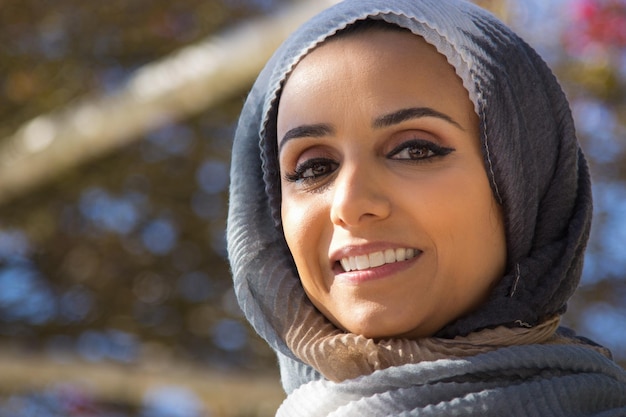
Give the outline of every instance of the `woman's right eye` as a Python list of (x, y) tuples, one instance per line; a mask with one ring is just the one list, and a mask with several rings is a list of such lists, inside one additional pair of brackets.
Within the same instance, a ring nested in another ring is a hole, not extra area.
[(285, 175), (286, 180), (297, 183), (302, 182), (309, 182), (314, 181), (330, 174), (338, 168), (338, 163), (330, 159), (322, 158), (314, 158), (297, 165), (294, 171)]
[(417, 162), (430, 160), (433, 158), (444, 156), (454, 151), (454, 149), (441, 146), (428, 140), (418, 139), (414, 139), (402, 143), (386, 155), (392, 159)]

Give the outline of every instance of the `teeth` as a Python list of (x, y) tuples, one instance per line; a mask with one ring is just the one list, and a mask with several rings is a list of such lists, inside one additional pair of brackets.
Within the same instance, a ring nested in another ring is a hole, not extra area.
[(349, 265), (350, 269), (348, 270), (356, 270), (357, 268), (356, 263), (356, 259), (355, 257), (351, 257), (350, 259), (349, 257)]
[(356, 259), (356, 269), (360, 270), (367, 269), (369, 266), (369, 259), (367, 255), (363, 255), (361, 256), (357, 256)]
[(369, 267), (374, 268), (372, 267), (377, 267), (385, 264), (385, 258), (383, 252), (377, 252), (370, 254), (368, 257), (369, 263)]
[(344, 258), (339, 261), (343, 269), (347, 272), (357, 270), (364, 270), (381, 266), (385, 264), (404, 261), (415, 257), (417, 253), (415, 249), (409, 248), (400, 248), (396, 249), (388, 249), (384, 251), (375, 252), (370, 254)]
[(351, 269), (349, 260), (346, 258), (344, 258), (340, 260), (340, 262), (345, 272), (346, 271), (350, 271)]

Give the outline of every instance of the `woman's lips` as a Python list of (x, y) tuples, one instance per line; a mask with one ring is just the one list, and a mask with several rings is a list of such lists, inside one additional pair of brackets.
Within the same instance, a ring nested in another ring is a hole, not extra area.
[(342, 282), (348, 284), (358, 284), (373, 280), (377, 280), (390, 277), (412, 266), (420, 257), (422, 251), (411, 248), (397, 248), (372, 252), (367, 254), (343, 257), (340, 261), (335, 262), (333, 269), (337, 282)]

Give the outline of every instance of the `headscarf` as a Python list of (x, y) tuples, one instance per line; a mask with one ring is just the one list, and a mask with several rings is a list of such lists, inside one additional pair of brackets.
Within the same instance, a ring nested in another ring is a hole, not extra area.
[[(245, 315), (255, 329), (278, 354), (284, 387), (289, 393), (302, 384), (319, 379), (344, 380), (394, 366), (444, 358), (473, 355), (503, 346), (553, 342), (557, 322), (580, 279), (592, 211), (589, 170), (577, 140), (568, 102), (554, 75), (534, 50), (489, 12), (463, 0), (345, 0), (309, 20), (278, 49), (256, 80), (242, 110), (233, 145), (227, 239), (236, 294)], [(480, 135), (485, 167), (495, 199), (502, 205), (505, 221), (508, 267), (483, 306), (445, 326), (432, 338), (416, 340), (393, 339), (377, 341), (338, 330), (311, 303), (304, 292), (280, 225), (280, 181), (276, 147), (276, 119), (281, 90), (289, 73), (305, 55), (329, 37), (359, 20), (377, 19), (405, 28), (426, 40), (444, 55), (464, 84), (480, 121)]]

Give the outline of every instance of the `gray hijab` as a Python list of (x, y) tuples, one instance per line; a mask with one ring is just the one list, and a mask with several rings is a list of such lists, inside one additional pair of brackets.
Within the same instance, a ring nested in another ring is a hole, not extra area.
[[(302, 288), (280, 225), (280, 182), (276, 151), (276, 114), (282, 86), (291, 70), (310, 50), (330, 36), (359, 20), (378, 19), (405, 28), (422, 37), (445, 56), (463, 82), (480, 120), (480, 130), (485, 166), (494, 195), (505, 213), (508, 259), (507, 271), (481, 308), (447, 325), (436, 336), (441, 339), (452, 339), (503, 326), (510, 329), (534, 328), (565, 311), (567, 302), (578, 284), (581, 274), (583, 255), (589, 232), (592, 209), (589, 172), (577, 140), (568, 103), (555, 77), (536, 52), (488, 12), (462, 0), (345, 0), (310, 20), (285, 42), (266, 65), (249, 94), (241, 114), (233, 145), (227, 238), (236, 294), (247, 319), (278, 354), (287, 391), (309, 381), (321, 378), (318, 365), (299, 356), (289, 339), (303, 318), (316, 323), (321, 330), (318, 338), (334, 337), (332, 345), (356, 343), (371, 346), (375, 341), (344, 342), (345, 336), (331, 325), (309, 302)], [(373, 370), (396, 364), (392, 359), (386, 366), (380, 358)]]

